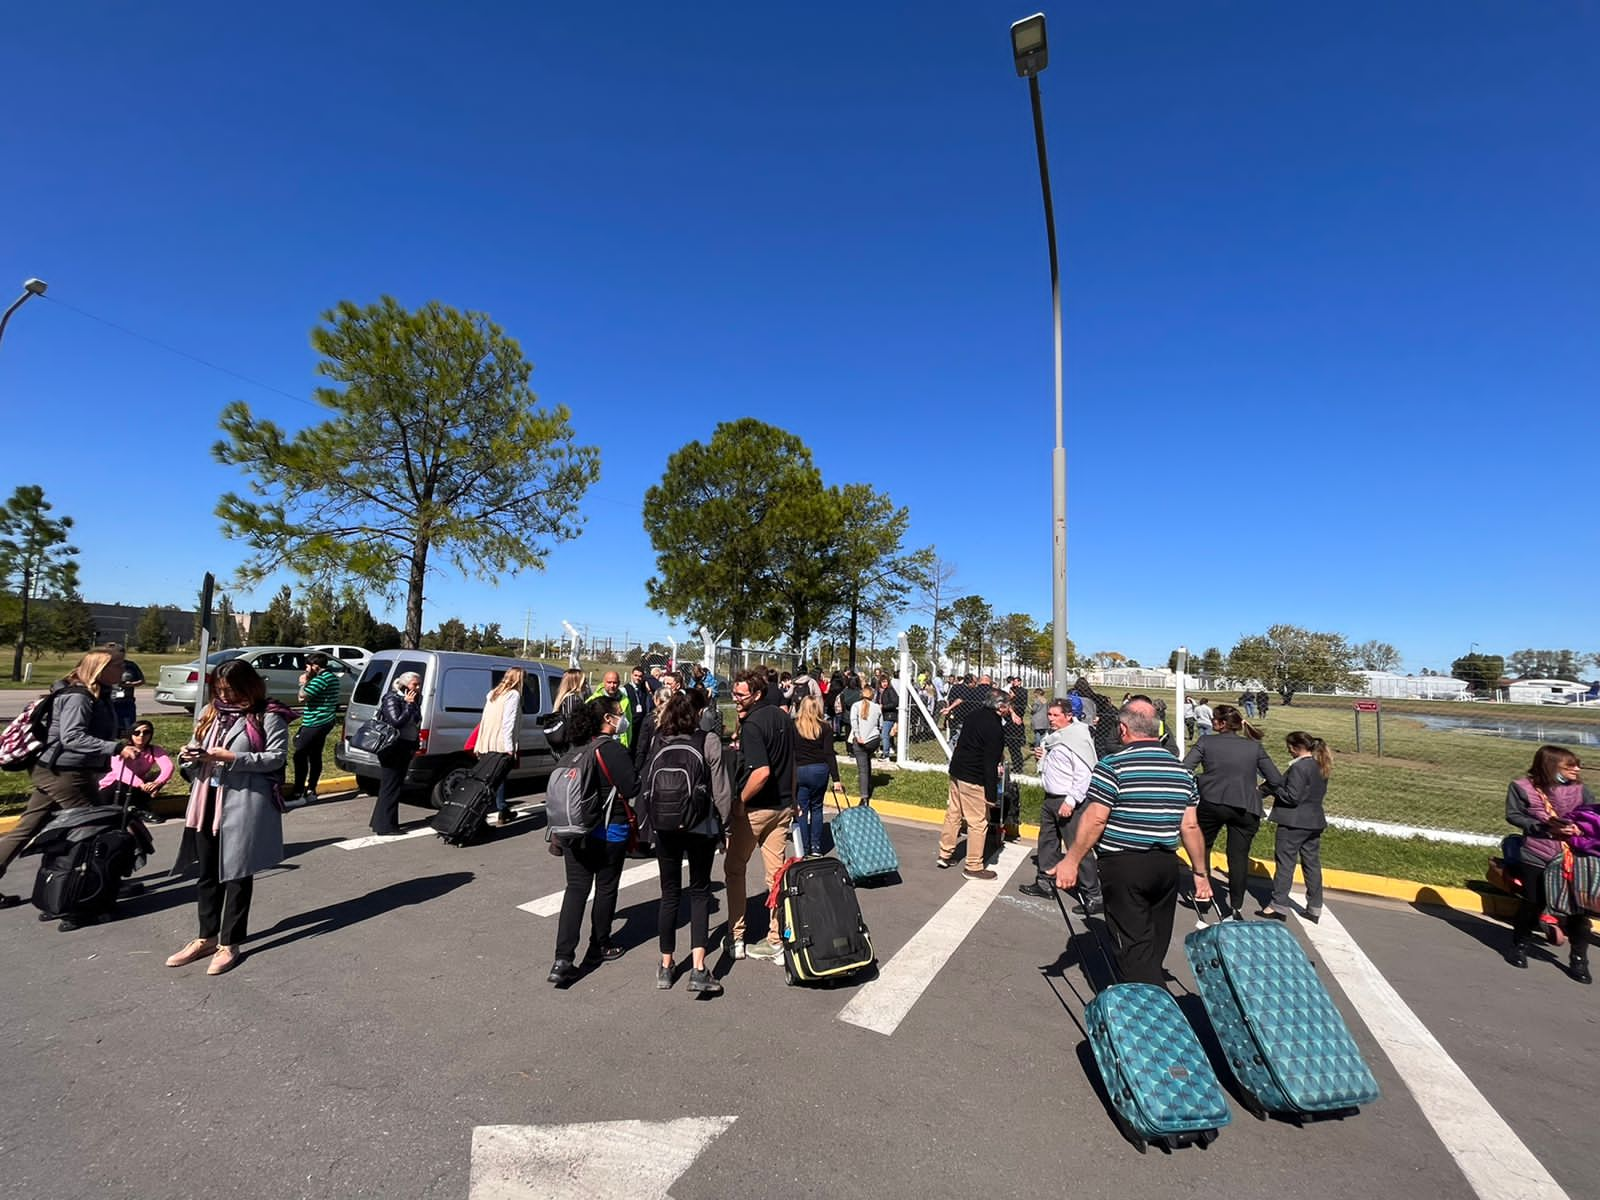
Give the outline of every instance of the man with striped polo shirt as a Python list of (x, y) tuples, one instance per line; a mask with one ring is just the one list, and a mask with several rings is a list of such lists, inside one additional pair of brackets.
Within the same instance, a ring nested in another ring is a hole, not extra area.
[(1207, 856), (1195, 813), (1198, 796), (1193, 777), (1159, 740), (1159, 717), (1150, 698), (1132, 697), (1117, 712), (1121, 748), (1101, 759), (1094, 769), (1073, 843), (1053, 873), (1057, 886), (1067, 890), (1077, 885), (1080, 864), (1091, 851), (1096, 852), (1106, 917), (1116, 935), (1116, 955), (1121, 976), (1126, 982), (1164, 983), (1163, 964), (1170, 942), (1176, 907), (1180, 866), (1175, 849), (1181, 839), (1193, 867), (1195, 896), (1200, 902), (1211, 898)]

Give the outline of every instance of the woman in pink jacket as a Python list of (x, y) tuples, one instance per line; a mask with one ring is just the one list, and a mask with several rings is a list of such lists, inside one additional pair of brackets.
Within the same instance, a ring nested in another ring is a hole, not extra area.
[(133, 726), (129, 736), (129, 746), (138, 753), (131, 759), (113, 757), (109, 771), (99, 784), (104, 803), (121, 805), (120, 787), (127, 786), (141, 794), (130, 801), (130, 807), (147, 824), (158, 824), (165, 820), (151, 811), (150, 804), (173, 774), (174, 765), (167, 752), (154, 742), (154, 727), (148, 720), (139, 720)]

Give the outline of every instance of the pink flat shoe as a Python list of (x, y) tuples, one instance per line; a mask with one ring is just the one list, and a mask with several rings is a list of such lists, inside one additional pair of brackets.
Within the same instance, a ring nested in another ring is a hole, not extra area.
[(213, 952), (216, 948), (216, 943), (208, 939), (195, 939), (186, 945), (183, 949), (167, 958), (164, 964), (168, 967), (173, 968), (187, 965)]
[(242, 956), (235, 948), (218, 946), (206, 971), (209, 976), (221, 975), (232, 969), (238, 962)]

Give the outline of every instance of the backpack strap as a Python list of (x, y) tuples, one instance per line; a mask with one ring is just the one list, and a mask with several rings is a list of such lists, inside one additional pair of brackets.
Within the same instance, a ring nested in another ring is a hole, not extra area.
[[(606, 766), (601, 750), (602, 743), (595, 746), (594, 751), (596, 762), (601, 772), (605, 777), (610, 789), (605, 812), (601, 825), (602, 830), (611, 824), (611, 815), (614, 804), (618, 796), (618, 790), (609, 770)], [(625, 812), (629, 811), (624, 801)], [(631, 824), (631, 811), (629, 815)]]

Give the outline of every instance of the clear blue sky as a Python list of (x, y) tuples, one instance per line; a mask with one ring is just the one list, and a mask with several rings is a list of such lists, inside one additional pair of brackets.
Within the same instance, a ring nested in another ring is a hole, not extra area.
[[(315, 385), (307, 331), (333, 301), (382, 295), (484, 310), (523, 342), (542, 401), (569, 405), (579, 437), (603, 448), (585, 535), (551, 554), (548, 571), (489, 585), (434, 579), (426, 616), (557, 630), (563, 617), (609, 632), (673, 630), (643, 604), (653, 557), (639, 524), (640, 499), (676, 446), (747, 414), (802, 435), (830, 482), (869, 481), (913, 510), (913, 538), (959, 564), (958, 585), (1010, 610), (1049, 614), (1051, 389), (1047, 265), (1026, 87), (1011, 67), (1006, 27), (1028, 9), (994, 4), (754, 5), (277, 4), (260, 10), (91, 2), (17, 7), (0, 50), (8, 100), (0, 127), (0, 282), (44, 276), (54, 297), (24, 307), (0, 347), (5, 489), (33, 481), (78, 522), (85, 594), (98, 601), (191, 603), (200, 574), (240, 560), (211, 515), (217, 494), (242, 482), (208, 457), (220, 406), (234, 398), (293, 428), (318, 411), (85, 319), (66, 303), (300, 397)], [(1599, 8), (1574, 1), (1308, 5), (1170, 2), (1051, 9), (1052, 64), (1042, 79), (1065, 267), (1072, 633), (1080, 647), (1163, 661), (1173, 644), (1222, 646), (1279, 619), (1397, 643), (1409, 669), (1442, 668), (1469, 646), (1600, 648), (1591, 613), (1600, 544), (1590, 477), (1600, 376)]]

